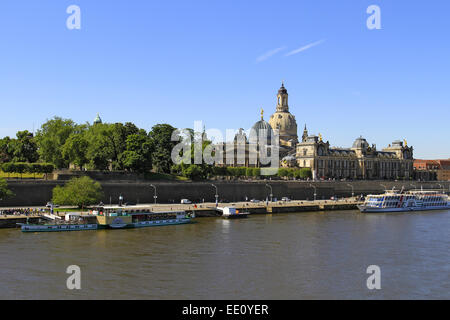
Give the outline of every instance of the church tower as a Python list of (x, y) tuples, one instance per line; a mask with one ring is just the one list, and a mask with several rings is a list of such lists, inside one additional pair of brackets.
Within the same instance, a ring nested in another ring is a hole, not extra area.
[(306, 142), (308, 135), (308, 131), (306, 125), (305, 123), (305, 125), (302, 137), (302, 142)]
[(277, 94), (277, 100), (276, 111), (271, 117), (269, 121), (270, 126), (275, 130), (275, 129), (279, 130), (280, 146), (285, 147), (288, 149), (293, 149), (298, 142), (297, 129), (297, 125), (295, 117), (289, 112), (288, 99), (288, 93), (284, 85), (283, 81), (282, 84)]
[(286, 89), (284, 86), (284, 82), (282, 82), (282, 86), (281, 87), (278, 91), (277, 98), (277, 104), (276, 111), (279, 112), (289, 112), (288, 101), (288, 94)]

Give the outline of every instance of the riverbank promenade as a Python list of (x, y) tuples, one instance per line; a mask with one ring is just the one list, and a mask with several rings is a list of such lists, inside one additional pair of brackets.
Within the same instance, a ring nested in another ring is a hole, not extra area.
[[(217, 207), (233, 207), (242, 212), (248, 212), (252, 214), (263, 214), (292, 213), (322, 211), (335, 210), (352, 210), (357, 209), (357, 205), (362, 203), (355, 198), (346, 198), (338, 200), (319, 200), (313, 201), (299, 200), (268, 202), (264, 201), (256, 202), (246, 202), (218, 203)], [(207, 202), (209, 203), (175, 204), (139, 204), (136, 206), (123, 206), (122, 209), (132, 211), (135, 207), (146, 208), (153, 212), (182, 211), (194, 212), (197, 217), (209, 217), (220, 216), (221, 212), (216, 209), (216, 203)], [(22, 214), (5, 214), (0, 216), (0, 228), (12, 228), (17, 226), (16, 223), (26, 223), (27, 219), (38, 219), (42, 215), (36, 211), (44, 209), (41, 207), (34, 207), (32, 208), (0, 208), (0, 211), (25, 210), (34, 210), (33, 214), (26, 215)], [(81, 210), (75, 208), (61, 207), (54, 209), (54, 213), (62, 217), (68, 212), (77, 212)]]
[[(334, 200), (318, 200), (314, 201), (300, 200), (282, 201), (270, 202), (262, 201), (255, 203), (250, 201), (246, 202), (218, 203), (217, 207), (234, 207), (238, 210), (245, 211), (255, 214), (286, 213), (291, 212), (302, 212), (311, 211), (357, 209), (357, 205), (363, 203), (354, 198), (344, 198), (346, 199)], [(194, 211), (198, 217), (205, 216), (216, 216), (221, 214), (216, 209), (215, 203), (202, 203), (198, 204), (156, 204), (140, 205), (148, 207), (155, 212), (178, 210), (190, 211)]]

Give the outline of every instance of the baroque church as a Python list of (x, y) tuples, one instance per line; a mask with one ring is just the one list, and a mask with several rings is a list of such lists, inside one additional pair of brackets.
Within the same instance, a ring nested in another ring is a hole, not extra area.
[[(288, 98), (288, 94), (283, 82), (277, 94), (276, 112), (270, 116), (269, 122), (264, 120), (264, 110), (261, 111), (261, 119), (252, 126), (248, 138), (242, 127), (234, 138), (234, 156), (227, 156), (224, 151), (223, 163), (228, 166), (233, 166), (238, 167), (242, 166), (251, 167), (265, 167), (258, 158), (253, 160), (250, 155), (252, 150), (252, 146), (258, 145), (258, 142), (263, 141), (266, 145), (262, 147), (267, 147), (267, 155), (270, 156), (271, 152), (278, 152), (278, 158), (280, 159), (291, 154), (295, 154), (298, 142), (297, 127), (297, 123), (294, 115), (289, 112)], [(277, 130), (279, 141), (275, 151), (272, 139), (275, 138), (274, 129)]]
[[(301, 141), (298, 138), (296, 117), (289, 111), (288, 93), (283, 82), (277, 94), (276, 110), (270, 117), (268, 122), (264, 121), (263, 110), (261, 114), (261, 120), (255, 123), (252, 128), (248, 139), (243, 129), (239, 130), (234, 139), (234, 157), (229, 157), (228, 162), (224, 153), (224, 163), (229, 166), (262, 166), (258, 160), (255, 164), (249, 160), (249, 145), (257, 142), (261, 138), (266, 141), (270, 150), (271, 140), (274, 135), (274, 129), (278, 129), (279, 139), (279, 145), (278, 149), (280, 162), (280, 166), (287, 167), (310, 168), (314, 179), (410, 179), (413, 175), (413, 147), (407, 145), (406, 141), (397, 140), (387, 147), (379, 151), (374, 144), (370, 145), (363, 137), (356, 138), (351, 148), (339, 148), (331, 147), (329, 142), (324, 142), (322, 136), (309, 135), (305, 124)], [(246, 154), (239, 159), (239, 151), (243, 151), (241, 155)]]

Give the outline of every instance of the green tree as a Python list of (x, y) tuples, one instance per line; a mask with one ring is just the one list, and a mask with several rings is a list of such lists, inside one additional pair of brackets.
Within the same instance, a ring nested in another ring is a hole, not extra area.
[(55, 117), (55, 118), (44, 123), (38, 131), (35, 138), (38, 148), (38, 152), (40, 156), (41, 160), (54, 164), (58, 168), (68, 168), (69, 161), (65, 159), (62, 154), (62, 148), (66, 141), (75, 130), (76, 125), (72, 120)]
[(226, 176), (227, 174), (227, 167), (223, 167), (213, 166), (211, 169), (211, 174), (215, 176)]
[(96, 124), (89, 127), (87, 133), (88, 149), (86, 155), (92, 167), (101, 170), (106, 170), (110, 164), (113, 170), (121, 170), (125, 169), (124, 161), (129, 162), (130, 158), (126, 159), (122, 154), (127, 150), (127, 137), (134, 134), (139, 134), (140, 130), (133, 124), (128, 121), (125, 125), (121, 123), (107, 124)]
[(171, 141), (172, 133), (176, 129), (168, 124), (158, 124), (153, 126), (151, 132), (150, 130), (149, 136), (152, 141), (152, 145), (154, 146), (154, 150), (152, 154), (152, 160), (153, 168), (156, 172), (161, 173), (170, 173), (170, 170), (173, 163), (171, 157), (172, 148), (173, 149), (177, 143), (176, 141)]
[(287, 177), (289, 174), (289, 170), (286, 168), (279, 168), (278, 171), (278, 176), (281, 177)]
[(233, 167), (228, 167), (226, 168), (227, 172), (227, 176), (234, 177), (238, 175), (238, 173), (237, 168)]
[(122, 163), (124, 168), (133, 171), (143, 173), (150, 171), (152, 168), (152, 163), (151, 159), (153, 148), (152, 140), (150, 139), (145, 130), (138, 130), (140, 132), (128, 135), (126, 142), (126, 149), (119, 157), (120, 162)]
[(2, 164), (1, 168), (3, 172), (8, 173), (8, 179), (10, 175), (10, 173), (15, 173), (15, 164), (10, 162), (7, 162)]
[(199, 180), (203, 178), (203, 173), (201, 168), (199, 165), (191, 164), (192, 165), (188, 165), (183, 171), (183, 176), (184, 176), (192, 180)]
[(146, 158), (142, 156), (139, 152), (126, 150), (126, 151), (121, 154), (119, 158), (121, 163), (123, 164), (124, 169), (125, 169), (136, 172), (143, 173), (147, 171), (146, 168)]
[(110, 124), (96, 124), (92, 126), (89, 126), (87, 131), (85, 137), (88, 143), (88, 147), (86, 151), (86, 157), (88, 161), (91, 168), (98, 170), (107, 170), (111, 161), (113, 157), (113, 146), (111, 145), (111, 141), (108, 137), (110, 130)]
[(6, 180), (4, 178), (0, 178), (0, 200), (3, 200), (10, 197), (14, 196), (14, 194), (13, 192), (9, 190)]
[(123, 157), (121, 157), (121, 154), (126, 151), (126, 141), (128, 136), (132, 134), (136, 134), (139, 130), (135, 125), (131, 123), (127, 123), (124, 125), (121, 123), (116, 123), (108, 126), (106, 138), (108, 143), (108, 148), (111, 160), (112, 166), (114, 170), (123, 170), (124, 168)]
[(37, 151), (38, 148), (32, 133), (26, 130), (24, 131), (20, 131), (16, 133), (17, 139), (11, 141), (13, 145), (12, 144), (13, 154), (13, 162), (26, 162), (31, 163), (35, 162), (39, 159), (39, 155)]
[(49, 163), (45, 163), (47, 164), (43, 164), (41, 169), (43, 174), (44, 172), (45, 174), (45, 178), (47, 179), (48, 174), (49, 174), (53, 172), (55, 168), (53, 164)]
[(13, 141), (10, 137), (6, 137), (2, 139), (0, 139), (0, 163), (4, 163), (11, 162), (14, 156), (13, 153), (14, 152), (13, 147)]
[(58, 186), (53, 189), (53, 195), (52, 202), (62, 205), (70, 205), (77, 206), (80, 208), (98, 203), (102, 199), (103, 195), (102, 189), (100, 183), (97, 182), (88, 177), (83, 177), (79, 178), (74, 178), (69, 181), (63, 186)]
[(251, 176), (254, 177), (259, 177), (261, 174), (261, 169), (259, 168), (251, 168)]
[(295, 176), (295, 172), (294, 169), (289, 168), (288, 170), (287, 168), (287, 175), (289, 178), (293, 178)]
[(86, 163), (88, 163), (87, 155), (88, 142), (83, 133), (72, 133), (66, 141), (61, 150), (63, 158), (70, 163), (72, 163), (79, 167), (80, 171)]
[(300, 171), (300, 178), (304, 179), (311, 178), (312, 178), (312, 172), (310, 168), (301, 168)]
[(21, 179), (23, 174), (29, 171), (28, 166), (28, 165), (29, 164), (25, 163), (18, 162), (14, 164), (15, 167), (15, 171), (13, 172), (20, 173), (21, 175)]

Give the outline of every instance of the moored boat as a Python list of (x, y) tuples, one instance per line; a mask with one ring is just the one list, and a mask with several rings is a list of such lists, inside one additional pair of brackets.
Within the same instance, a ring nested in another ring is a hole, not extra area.
[(450, 208), (450, 204), (448, 195), (435, 191), (422, 191), (424, 190), (416, 191), (400, 192), (392, 190), (385, 193), (386, 194), (376, 195), (368, 195), (363, 205), (358, 205), (359, 210), (364, 213), (389, 212), (425, 211), (430, 210), (437, 210), (448, 209)]
[(50, 232), (73, 231), (78, 231), (97, 230), (99, 225), (95, 224), (21, 224), (21, 232)]
[(222, 212), (222, 217), (225, 219), (239, 219), (246, 218), (248, 217), (250, 213), (248, 212), (241, 212), (235, 208), (233, 207), (223, 207), (225, 208), (218, 207), (217, 210)]
[(67, 214), (65, 221), (53, 221), (49, 223), (45, 221), (37, 224), (20, 224), (22, 232), (44, 232), (67, 231), (81, 231), (86, 230), (109, 229), (139, 228), (146, 227), (174, 225), (192, 223), (192, 219), (195, 217), (195, 213), (188, 213), (184, 211), (178, 211), (156, 212), (151, 211), (148, 206), (130, 206), (126, 207), (116, 206), (107, 206), (103, 207), (97, 207), (87, 215), (83, 215), (76, 213)]
[(140, 206), (129, 206), (125, 207), (113, 206), (106, 206), (98, 209), (93, 213), (98, 215), (97, 216), (100, 228), (112, 228), (116, 229), (125, 228), (138, 228), (156, 226), (174, 225), (192, 223), (192, 219), (195, 217), (195, 213), (188, 213), (184, 211), (171, 211), (157, 212), (151, 211), (148, 206)]

